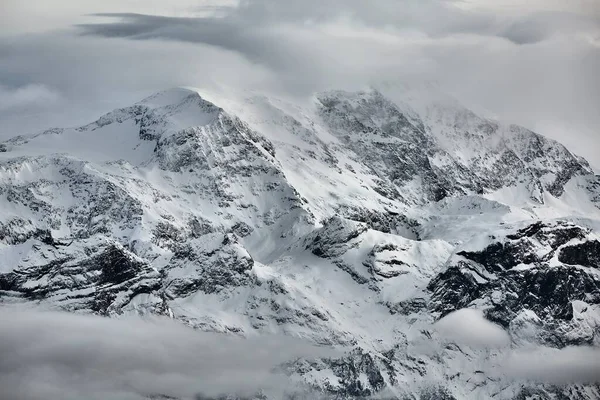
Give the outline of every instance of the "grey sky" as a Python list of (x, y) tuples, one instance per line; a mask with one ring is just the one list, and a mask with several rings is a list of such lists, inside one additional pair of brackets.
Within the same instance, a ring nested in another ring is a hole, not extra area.
[(212, 88), (227, 87), (300, 97), (328, 88), (352, 89), (387, 81), (417, 85), (432, 82), (470, 106), (510, 122), (515, 122), (559, 140), (598, 166), (600, 162), (600, 33), (600, 6), (592, 0), (518, 2), (514, 0), (305, 0), (244, 0), (237, 2), (133, 0), (117, 1), (61, 0), (50, 3), (42, 0), (3, 0), (0, 21), (0, 136), (4, 137), (45, 127), (82, 123), (116, 107), (126, 105), (154, 91), (178, 85)]

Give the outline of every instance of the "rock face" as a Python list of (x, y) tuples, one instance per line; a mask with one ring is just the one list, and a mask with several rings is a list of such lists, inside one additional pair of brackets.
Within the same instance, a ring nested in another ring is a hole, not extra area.
[(407, 198), (420, 203), (426, 201), (439, 201), (446, 197), (498, 190), (505, 187), (523, 185), (531, 198), (543, 202), (541, 195), (545, 191), (558, 198), (563, 194), (565, 184), (579, 173), (592, 173), (589, 165), (569, 152), (564, 146), (518, 126), (502, 127), (497, 123), (479, 118), (468, 110), (436, 108), (424, 119), (420, 119), (375, 91), (363, 93), (334, 92), (322, 94), (319, 98), (321, 105), (319, 113), (333, 133), (379, 175), (390, 181), (393, 188), (399, 188), (398, 197), (406, 198), (401, 195), (412, 182), (419, 180), (418, 194)]
[(546, 224), (537, 222), (506, 236), (503, 241), (496, 241), (478, 252), (460, 251), (450, 259), (448, 269), (431, 281), (428, 287), (432, 294), (430, 309), (441, 316), (474, 303), (485, 304), (485, 316), (489, 320), (497, 323), (518, 337), (524, 318), (534, 325), (537, 340), (553, 347), (561, 347), (584, 344), (598, 346), (597, 323), (594, 313), (586, 314), (588, 310), (597, 310), (600, 303), (600, 276), (593, 266), (586, 265), (589, 253), (574, 250), (594, 248), (597, 242), (595, 235), (588, 230), (569, 223)]
[[(433, 103), (417, 111), (374, 90), (354, 93), (337, 91), (318, 94), (309, 108), (261, 96), (210, 102), (192, 90), (176, 89), (158, 94), (76, 129), (52, 129), (33, 136), (19, 136), (0, 145), (0, 303), (40, 303), (47, 307), (112, 316), (135, 313), (166, 314), (198, 329), (240, 335), (283, 333), (342, 348), (346, 355), (336, 359), (298, 360), (284, 367), (291, 376), (311, 388), (310, 398), (466, 399), (471, 398), (526, 399), (594, 399), (600, 397), (600, 387), (588, 382), (556, 382), (515, 377), (506, 372), (504, 354), (534, 348), (543, 356), (581, 345), (600, 351), (600, 185), (587, 162), (569, 152), (563, 145), (525, 129), (482, 118), (454, 103)], [(510, 346), (465, 342), (444, 335), (437, 322), (463, 307), (481, 311), (482, 321), (507, 335)]]

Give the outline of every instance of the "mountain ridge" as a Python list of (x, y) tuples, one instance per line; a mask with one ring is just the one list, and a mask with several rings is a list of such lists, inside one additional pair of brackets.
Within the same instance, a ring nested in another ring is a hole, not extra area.
[[(130, 107), (118, 109), (80, 128), (48, 130), (36, 135), (18, 137), (0, 144), (0, 253), (4, 262), (0, 270), (0, 303), (41, 304), (52, 308), (110, 316), (151, 313), (170, 316), (198, 329), (241, 335), (282, 333), (348, 349), (345, 358), (298, 362), (291, 367), (290, 376), (333, 398), (364, 398), (392, 391), (388, 398), (526, 398), (526, 391), (550, 398), (568, 393), (580, 399), (594, 399), (600, 392), (596, 383), (562, 385), (509, 378), (503, 370), (503, 352), (535, 346), (541, 357), (574, 345), (600, 347), (600, 260), (594, 255), (598, 247), (600, 185), (588, 163), (558, 143), (528, 130), (483, 119), (466, 109), (436, 108), (418, 113), (374, 90), (358, 92), (333, 91), (317, 94), (311, 107), (260, 96), (211, 103), (194, 90), (175, 89), (155, 94)], [(507, 348), (460, 346), (444, 337), (435, 325), (450, 313), (467, 308), (481, 311), (482, 322), (499, 325), (511, 339)]]

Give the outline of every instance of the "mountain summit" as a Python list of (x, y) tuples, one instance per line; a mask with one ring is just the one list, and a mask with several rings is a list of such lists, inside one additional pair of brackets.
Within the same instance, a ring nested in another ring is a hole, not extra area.
[(600, 181), (587, 162), (557, 142), (526, 129), (483, 118), (456, 103), (433, 103), (414, 109), (375, 90), (356, 92), (333, 91), (316, 94), (308, 106), (261, 95), (210, 102), (195, 90), (173, 89), (151, 96), (130, 107), (116, 110), (83, 127), (48, 130), (31, 136), (18, 136), (0, 145), (0, 303), (34, 303), (57, 309), (110, 316), (151, 313), (170, 316), (198, 329), (244, 336), (281, 333), (341, 348), (346, 354), (338, 359), (299, 360), (287, 366), (290, 376), (331, 398), (506, 399), (597, 399), (600, 387), (592, 383), (545, 380), (536, 375), (513, 374), (511, 360), (561, 358), (561, 352), (579, 345), (598, 352), (600, 339)]

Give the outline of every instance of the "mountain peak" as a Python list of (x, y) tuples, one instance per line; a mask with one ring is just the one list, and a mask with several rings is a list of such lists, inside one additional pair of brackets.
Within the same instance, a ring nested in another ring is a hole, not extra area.
[[(284, 333), (343, 348), (340, 358), (291, 363), (286, 370), (334, 398), (365, 398), (387, 390), (406, 398), (520, 398), (531, 382), (518, 382), (503, 375), (504, 352), (532, 348), (548, 351), (578, 344), (599, 346), (597, 329), (600, 318), (600, 235), (600, 183), (583, 160), (572, 155), (565, 147), (528, 130), (482, 118), (462, 107), (415, 108), (379, 91), (320, 93), (310, 105), (286, 102), (272, 97), (256, 97), (208, 102), (195, 90), (179, 88), (157, 93), (129, 107), (116, 110), (87, 125), (74, 129), (56, 129), (2, 143), (0, 154), (0, 302), (26, 303), (109, 316), (146, 313), (167, 315), (201, 330), (247, 335)], [(469, 343), (455, 342), (438, 327), (452, 325), (452, 317), (439, 325), (433, 323), (462, 308), (474, 309), (470, 322), (498, 330), (512, 342), (488, 348), (484, 337)], [(583, 393), (579, 400), (593, 400), (589, 386), (549, 387), (551, 393)], [(435, 384), (424, 388), (423, 376)]]
[(140, 101), (138, 104), (147, 106), (152, 109), (170, 106), (174, 106), (193, 99), (203, 99), (197, 90), (181, 87), (176, 87), (174, 88), (168, 89), (155, 93)]

